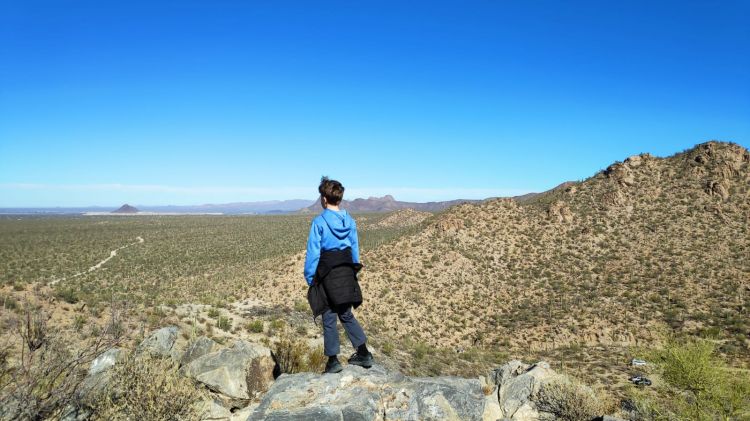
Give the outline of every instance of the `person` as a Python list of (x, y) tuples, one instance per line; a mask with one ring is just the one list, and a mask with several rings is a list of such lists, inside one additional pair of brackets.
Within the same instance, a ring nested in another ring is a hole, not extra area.
[(370, 368), (373, 363), (373, 357), (366, 344), (367, 338), (361, 326), (352, 313), (352, 308), (357, 308), (363, 301), (360, 287), (357, 278), (357, 273), (362, 267), (359, 257), (359, 246), (357, 229), (355, 221), (347, 211), (339, 208), (345, 190), (340, 182), (323, 176), (318, 189), (323, 212), (313, 219), (308, 237), (304, 270), (304, 277), (309, 287), (308, 298), (315, 317), (322, 314), (324, 341), (324, 353), (328, 358), (324, 373), (338, 373), (343, 369), (338, 357), (340, 346), (337, 328), (337, 317), (341, 322), (352, 345), (357, 350), (348, 360), (349, 364)]

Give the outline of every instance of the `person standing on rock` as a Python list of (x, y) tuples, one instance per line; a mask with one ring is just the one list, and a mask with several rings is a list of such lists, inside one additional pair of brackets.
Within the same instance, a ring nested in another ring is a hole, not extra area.
[(322, 315), (324, 338), (324, 354), (329, 357), (326, 366), (325, 373), (338, 373), (343, 369), (337, 357), (340, 351), (339, 335), (337, 329), (337, 317), (343, 325), (348, 337), (356, 351), (348, 360), (349, 364), (370, 368), (373, 363), (373, 357), (366, 345), (367, 338), (362, 328), (352, 313), (352, 308), (357, 308), (363, 301), (360, 287), (357, 278), (357, 273), (362, 267), (359, 260), (358, 234), (355, 221), (346, 211), (339, 208), (345, 190), (340, 182), (322, 176), (318, 190), (320, 194), (320, 203), (323, 208), (322, 213), (313, 219), (307, 243), (304, 276), (309, 287), (308, 300), (313, 311), (314, 317)]

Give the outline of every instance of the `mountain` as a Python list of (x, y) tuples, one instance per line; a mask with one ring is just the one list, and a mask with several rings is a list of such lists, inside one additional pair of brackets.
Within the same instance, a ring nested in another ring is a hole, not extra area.
[(150, 212), (173, 213), (212, 213), (235, 214), (248, 214), (252, 213), (263, 214), (271, 214), (295, 212), (304, 207), (310, 206), (312, 201), (301, 199), (293, 199), (289, 200), (280, 200), (249, 202), (237, 202), (221, 204), (211, 204), (180, 206), (171, 205), (159, 206), (142, 206), (142, 210)]
[[(154, 213), (164, 213), (223, 214), (274, 214), (295, 212), (302, 208), (310, 205), (314, 201), (299, 199), (281, 200), (250, 202), (238, 202), (222, 204), (182, 205), (164, 205), (158, 206), (139, 205), (137, 209), (141, 212)], [(98, 214), (110, 212), (108, 207), (98, 206), (89, 206), (87, 207), (54, 207), (0, 208), (0, 214), (32, 214), (45, 215), (94, 213)]]
[[(715, 337), (722, 353), (750, 363), (750, 152), (739, 144), (711, 141), (663, 159), (647, 154), (631, 156), (582, 181), (564, 185), (520, 202), (512, 199), (493, 199), (455, 206), (434, 217), (424, 229), (383, 246), (363, 251), (362, 288), (370, 299), (357, 312), (368, 328), (401, 350), (404, 365), (420, 363), (409, 356), (423, 348), (488, 350), (500, 343), (507, 354), (557, 353), (563, 359), (565, 350), (582, 347), (577, 354), (584, 364), (617, 355), (624, 360), (626, 347), (655, 345), (668, 332)], [(266, 299), (283, 304), (298, 283), (302, 263), (291, 260), (286, 264), (278, 264), (272, 278), (283, 284)], [(446, 357), (444, 367), (451, 368), (451, 359)], [(424, 373), (433, 369), (428, 365), (421, 365)], [(435, 355), (430, 363), (440, 365)]]
[(124, 214), (134, 214), (139, 212), (140, 211), (136, 208), (127, 204), (125, 204), (118, 208), (118, 209), (111, 212), (111, 213)]
[[(461, 199), (448, 201), (430, 202), (421, 203), (415, 202), (404, 202), (395, 200), (393, 196), (389, 195), (381, 197), (358, 198), (351, 201), (343, 200), (340, 207), (351, 212), (386, 212), (408, 208), (425, 212), (435, 212), (440, 211), (452, 206), (465, 203), (477, 203), (481, 200), (475, 200)], [(309, 206), (300, 210), (300, 212), (307, 213), (315, 213), (320, 212), (321, 208), (318, 201)]]
[[(585, 181), (568, 184), (522, 202), (500, 199), (452, 207), (423, 232), (367, 254), (367, 288), (373, 296), (383, 296), (368, 306), (366, 318), (384, 327), (399, 324), (398, 313), (408, 313), (409, 322), (401, 324), (398, 335), (414, 335), (431, 344), (449, 347), (474, 343), (508, 342), (518, 347), (541, 348), (575, 344), (634, 344), (654, 339), (653, 332), (663, 329), (693, 334), (716, 333), (722, 338), (725, 352), (748, 351), (750, 328), (750, 152), (737, 144), (709, 142), (668, 158), (657, 158), (644, 153), (613, 164)], [(459, 310), (482, 304), (480, 313)], [(418, 299), (421, 306), (410, 305)]]

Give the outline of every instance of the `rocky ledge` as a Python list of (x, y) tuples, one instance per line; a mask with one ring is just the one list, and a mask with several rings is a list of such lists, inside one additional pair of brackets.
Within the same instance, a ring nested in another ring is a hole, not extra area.
[[(595, 419), (602, 415), (589, 412), (591, 408), (565, 408), (566, 403), (554, 401), (562, 395), (545, 393), (550, 386), (573, 385), (567, 377), (557, 373), (545, 362), (530, 365), (517, 361), (512, 361), (484, 376), (474, 379), (451, 377), (407, 377), (399, 373), (389, 371), (377, 365), (368, 370), (357, 366), (347, 366), (341, 373), (324, 375), (311, 373), (283, 374), (275, 382), (249, 417), (249, 421), (269, 420), (280, 421), (309, 419), (322, 420), (355, 420), (368, 421), (391, 420), (553, 420), (565, 415), (557, 412), (561, 410), (577, 410), (584, 419)], [(581, 385), (575, 385), (576, 397), (595, 402), (596, 397), (591, 389)]]
[[(346, 366), (342, 372), (335, 374), (303, 373), (280, 375), (269, 348), (240, 340), (224, 348), (205, 336), (180, 345), (177, 327), (167, 327), (154, 332), (136, 348), (135, 354), (173, 360), (181, 375), (193, 380), (207, 399), (202, 404), (202, 420), (256, 421), (309, 420), (349, 420), (364, 421), (387, 420), (517, 420), (594, 419), (602, 416), (600, 406), (585, 404), (598, 402), (593, 389), (571, 381), (567, 376), (556, 373), (545, 361), (530, 365), (515, 360), (474, 379), (454, 377), (409, 377), (378, 365), (368, 369), (356, 366)], [(93, 362), (80, 393), (91, 396), (100, 393), (109, 380), (110, 370), (122, 360), (125, 351), (112, 348)], [(90, 419), (91, 411), (85, 408), (72, 408), (63, 418), (70, 421)]]
[(390, 372), (377, 365), (369, 369), (348, 365), (341, 373), (324, 375), (311, 373), (280, 375), (248, 420), (266, 420), (271, 421), (313, 419), (323, 421), (332, 420), (414, 420), (421, 419), (450, 420), (479, 420), (484, 418), (486, 400), (479, 380), (448, 377), (420, 378), (410, 378), (396, 372)]

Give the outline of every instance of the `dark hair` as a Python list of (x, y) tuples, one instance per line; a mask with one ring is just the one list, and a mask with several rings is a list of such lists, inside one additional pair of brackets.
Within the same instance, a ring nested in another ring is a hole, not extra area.
[(327, 203), (334, 206), (338, 205), (341, 201), (343, 197), (344, 192), (344, 188), (340, 182), (335, 180), (330, 180), (327, 176), (323, 176), (319, 185), (318, 190), (321, 196), (321, 205), (323, 196)]

